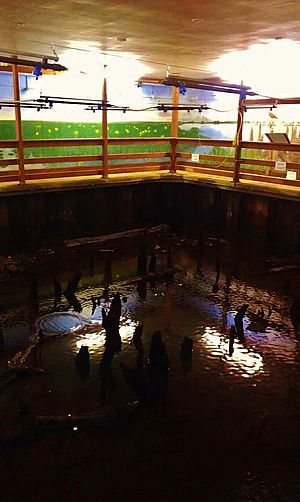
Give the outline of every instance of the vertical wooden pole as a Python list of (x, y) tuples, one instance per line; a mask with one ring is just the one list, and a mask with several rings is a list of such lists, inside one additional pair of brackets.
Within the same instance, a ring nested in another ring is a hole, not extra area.
[[(178, 114), (179, 116), (178, 110), (172, 110), (172, 122), (171, 133), (172, 137), (177, 138), (178, 136)], [(173, 89), (172, 104), (174, 107), (178, 107), (179, 103), (179, 87), (174, 86)]]
[(243, 131), (244, 111), (244, 96), (240, 95), (239, 103), (238, 107), (237, 128), (237, 130), (235, 140), (235, 149), (234, 168), (234, 172), (233, 181), (235, 185), (239, 180), (240, 167), (241, 149), (242, 135)]
[(105, 76), (103, 81), (102, 96), (102, 101), (103, 105), (102, 112), (102, 137), (103, 141), (102, 150), (102, 154), (103, 158), (102, 163), (102, 179), (108, 179), (108, 139), (107, 116), (107, 80)]
[[(178, 129), (178, 117), (179, 115), (178, 110), (172, 110), (172, 118), (171, 133), (172, 139), (170, 143), (170, 173), (175, 174), (176, 172), (176, 155), (177, 151)], [(174, 86), (173, 88), (172, 103), (173, 107), (178, 107), (179, 103), (179, 88)]]
[[(19, 184), (25, 184), (26, 182), (25, 178), (24, 157), (23, 136), (22, 131), (21, 112), (20, 103), (17, 103), (15, 107), (16, 132), (16, 138), (18, 142), (18, 146), (19, 180)], [(20, 101), (19, 76), (17, 64), (13, 64), (12, 67), (13, 80), (14, 96), (14, 100), (18, 102)]]

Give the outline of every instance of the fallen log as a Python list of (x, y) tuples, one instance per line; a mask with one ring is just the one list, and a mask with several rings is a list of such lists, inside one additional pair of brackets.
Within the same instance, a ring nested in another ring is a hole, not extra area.
[(157, 226), (146, 228), (148, 227), (142, 228), (129, 230), (121, 232), (99, 236), (89, 237), (67, 240), (64, 241), (65, 246), (68, 248), (72, 248), (85, 245), (100, 244), (119, 239), (143, 236), (160, 234), (164, 234), (170, 232), (170, 225), (162, 224)]
[(126, 426), (131, 418), (135, 415), (140, 406), (138, 400), (121, 407), (110, 407), (106, 409), (101, 413), (91, 413), (80, 415), (72, 415), (72, 414), (57, 416), (37, 416), (35, 420), (35, 425), (38, 431), (46, 430), (57, 431), (61, 430), (72, 429), (75, 431), (81, 429), (113, 430)]

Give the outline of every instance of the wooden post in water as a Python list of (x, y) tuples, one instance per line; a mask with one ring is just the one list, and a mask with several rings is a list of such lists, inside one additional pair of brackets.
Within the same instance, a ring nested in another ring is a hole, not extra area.
[[(172, 110), (172, 118), (171, 133), (172, 139), (170, 143), (170, 173), (176, 173), (176, 152), (177, 148), (178, 128), (178, 117), (179, 115), (178, 110)], [(179, 104), (179, 87), (173, 86), (172, 105), (177, 108)]]
[(105, 74), (104, 76), (102, 92), (102, 102), (103, 106), (102, 111), (102, 137), (103, 141), (102, 148), (102, 179), (108, 179), (108, 139), (107, 116), (107, 80)]
[(233, 181), (235, 185), (239, 180), (240, 167), (241, 149), (242, 135), (243, 131), (244, 111), (244, 95), (240, 94), (238, 109), (237, 126), (237, 130), (235, 138), (235, 147), (234, 170), (234, 174)]
[(18, 67), (15, 63), (12, 66), (13, 81), (14, 95), (14, 100), (17, 102), (15, 108), (16, 132), (16, 138), (18, 142), (18, 153), (19, 175), (19, 184), (25, 184), (26, 182), (25, 178), (24, 157), (23, 137), (22, 130), (21, 114), (20, 101), (19, 76)]

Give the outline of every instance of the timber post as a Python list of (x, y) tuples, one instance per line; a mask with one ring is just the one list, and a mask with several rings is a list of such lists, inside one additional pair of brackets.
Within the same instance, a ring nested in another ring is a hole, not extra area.
[(12, 67), (14, 96), (15, 106), (16, 133), (16, 138), (18, 142), (18, 153), (19, 175), (19, 184), (26, 184), (25, 174), (24, 157), (24, 151), (23, 138), (21, 117), (20, 96), (19, 75), (18, 68), (18, 64), (13, 64)]

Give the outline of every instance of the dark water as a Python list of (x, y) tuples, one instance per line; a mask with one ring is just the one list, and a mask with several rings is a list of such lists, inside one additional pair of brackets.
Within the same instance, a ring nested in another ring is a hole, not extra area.
[[(299, 411), (299, 341), (295, 336), (289, 318), (292, 290), (297, 279), (286, 273), (276, 275), (264, 274), (265, 266), (262, 257), (244, 255), (225, 245), (220, 248), (221, 269), (217, 291), (213, 292), (216, 275), (215, 263), (216, 251), (214, 241), (206, 246), (201, 268), (204, 275), (197, 273), (197, 255), (195, 243), (174, 237), (158, 239), (151, 243), (157, 254), (159, 270), (164, 270), (167, 258), (167, 245), (172, 245), (172, 262), (178, 269), (172, 278), (142, 285), (128, 283), (135, 275), (137, 249), (117, 250), (112, 263), (113, 281), (109, 292), (119, 291), (127, 300), (123, 307), (120, 331), (123, 350), (113, 358), (111, 378), (103, 383), (98, 369), (105, 347), (104, 329), (99, 326), (90, 326), (67, 335), (46, 339), (34, 350), (26, 364), (44, 368), (44, 373), (16, 381), (1, 389), (0, 400), (1, 423), (3, 430), (21, 426), (17, 410), (20, 397), (26, 400), (31, 415), (74, 415), (95, 412), (137, 400), (137, 395), (124, 379), (119, 363), (124, 363), (130, 368), (135, 368), (137, 355), (131, 341), (134, 330), (139, 321), (144, 323), (143, 341), (146, 365), (151, 337), (154, 331), (161, 330), (170, 361), (166, 390), (160, 402), (143, 410), (128, 438), (136, 455), (130, 459), (136, 469), (141, 469), (139, 433), (144, 437), (141, 441), (152, 470), (155, 464), (152, 458), (153, 440), (162, 444), (161, 453), (171, 472), (166, 496), (157, 496), (156, 500), (179, 500), (296, 501), (298, 495), (298, 474), (293, 460), (300, 446)], [(28, 277), (2, 285), (2, 310), (0, 321), (4, 334), (6, 359), (13, 361), (16, 352), (25, 348), (37, 317), (53, 312), (53, 292), (47, 266), (38, 277), (39, 297), (35, 302), (28, 296)], [(96, 259), (93, 272), (88, 265), (89, 256), (83, 254), (74, 261), (82, 271), (77, 297), (82, 306), (81, 316), (89, 320), (92, 312), (91, 296), (101, 296), (103, 289), (103, 262)], [(238, 307), (244, 303), (250, 304), (244, 320), (246, 342), (235, 341), (233, 354), (229, 355), (229, 340), (228, 331)], [(195, 477), (188, 487), (182, 486), (177, 493), (172, 484), (178, 473), (196, 476), (197, 464), (204, 474), (202, 498), (194, 494)], [(90, 377), (83, 380), (76, 370), (73, 360), (81, 345), (88, 345), (91, 358)], [(180, 359), (180, 344), (184, 336), (192, 337), (194, 345), (191, 366)], [(257, 310), (262, 307), (266, 315), (271, 306), (271, 314), (260, 331), (253, 324)], [(58, 266), (58, 275), (64, 285), (72, 272), (65, 263)], [(68, 306), (64, 299), (58, 309), (65, 310)], [(137, 497), (148, 501), (147, 491)], [(127, 482), (124, 475), (124, 501)], [(140, 482), (149, 475), (143, 472)], [(163, 484), (156, 481), (159, 491)], [(115, 487), (115, 498), (120, 495)], [(147, 430), (147, 440), (142, 434)], [(178, 463), (182, 470), (177, 473)]]

